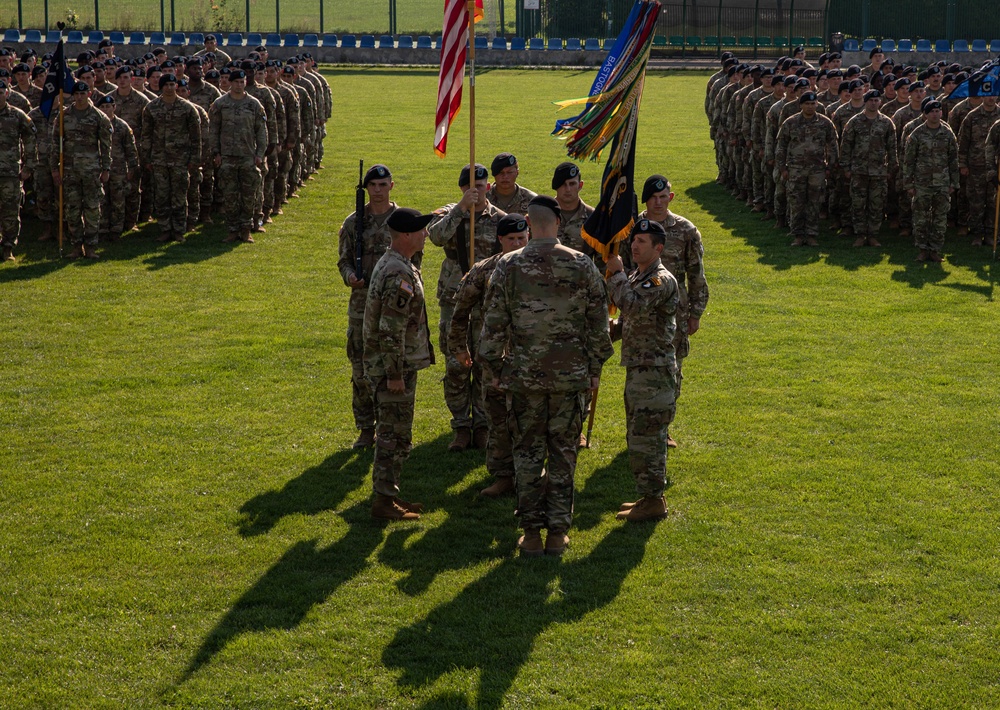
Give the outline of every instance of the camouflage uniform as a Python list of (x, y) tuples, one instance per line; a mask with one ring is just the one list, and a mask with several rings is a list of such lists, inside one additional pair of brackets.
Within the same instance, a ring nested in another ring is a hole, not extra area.
[[(829, 191), (829, 206), (828, 213), (835, 223), (840, 223), (846, 232), (853, 231), (851, 207), (852, 203), (850, 188), (851, 182), (844, 174), (843, 166), (838, 166), (830, 180)], [(837, 109), (831, 117), (837, 131), (838, 141), (842, 138), (847, 123), (853, 118), (864, 111), (864, 101), (859, 107), (849, 101)]]
[[(286, 123), (284, 143), (279, 146), (276, 156), (276, 168), (272, 211), (277, 211), (288, 197), (288, 182), (294, 147), (300, 143), (301, 120), (298, 93), (286, 83), (278, 80), (272, 88), (277, 91), (282, 101)], [(293, 148), (287, 148), (290, 144)]]
[[(452, 415), (451, 424), (453, 429), (487, 427), (487, 420), (481, 406), (481, 381), (454, 358), (447, 346), (448, 333), (455, 307), (457, 293), (463, 276), (459, 258), (459, 249), (464, 255), (468, 253), (468, 214), (455, 202), (436, 211), (438, 218), (429, 225), (430, 240), (436, 245), (444, 248), (445, 258), (442, 264), (437, 289), (437, 296), (440, 308), (439, 345), (446, 358), (446, 371), (443, 380), (445, 401)], [(476, 215), (475, 234), (475, 253), (476, 261), (486, 258), (500, 249), (497, 239), (497, 224), (506, 214), (487, 202), (485, 209)]]
[[(265, 150), (265, 155), (268, 159), (278, 145), (278, 124), (277, 103), (270, 89), (264, 86), (247, 82), (246, 93), (259, 101), (264, 109), (267, 134), (267, 140)], [(258, 218), (263, 218), (265, 199), (269, 197), (267, 211), (270, 212), (270, 206), (273, 202), (273, 194), (265, 194), (265, 184), (269, 184), (273, 191), (274, 178), (273, 174), (268, 178), (268, 163), (267, 159), (260, 167), (261, 179), (255, 196), (253, 213)]]
[(116, 116), (112, 119), (112, 149), (111, 174), (108, 182), (105, 186), (105, 194), (102, 206), (99, 232), (102, 239), (107, 237), (116, 238), (123, 232), (126, 218), (126, 195), (128, 194), (129, 176), (134, 176), (138, 168), (138, 156), (136, 144), (131, 128), (123, 119)]
[(786, 181), (774, 163), (777, 144), (777, 138), (780, 127), (779, 118), (784, 105), (790, 101), (787, 97), (777, 101), (767, 112), (765, 127), (765, 162), (770, 165), (766, 169), (771, 171), (774, 184), (773, 197), (773, 211), (778, 220), (786, 220), (788, 208), (787, 203)]
[(642, 271), (637, 270), (628, 278), (622, 270), (611, 276), (607, 282), (612, 301), (621, 311), (622, 344), (621, 363), (626, 368), (625, 401), (627, 424), (627, 443), (631, 468), (639, 493), (644, 497), (662, 497), (667, 481), (666, 475), (668, 428), (675, 414), (675, 363), (674, 358), (675, 316), (679, 303), (679, 290), (677, 282), (661, 262), (655, 262)]
[[(901, 158), (905, 152), (904, 131), (907, 124), (917, 118), (922, 119), (922, 113), (919, 106), (915, 108), (909, 103), (891, 116), (896, 129), (897, 155)], [(905, 189), (900, 188), (901, 176), (897, 172), (896, 181), (899, 202), (898, 207), (898, 222), (901, 229), (908, 230), (912, 228), (912, 200)]]
[(560, 224), (557, 236), (561, 244), (584, 254), (594, 261), (599, 270), (603, 270), (604, 262), (591, 246), (584, 241), (581, 235), (584, 224), (594, 212), (595, 208), (588, 205), (581, 199), (577, 207), (572, 211), (560, 210), (561, 214)]
[[(114, 92), (115, 104), (115, 115), (125, 121), (132, 131), (135, 142), (138, 147), (141, 143), (142, 112), (151, 100), (143, 93), (130, 88), (127, 94), (123, 96), (119, 91)], [(132, 180), (127, 182), (127, 190), (125, 196), (125, 228), (129, 229), (137, 223), (141, 202), (140, 187), (142, 176), (141, 172), (137, 171)]]
[(872, 120), (863, 111), (847, 122), (842, 137), (840, 158), (842, 170), (851, 174), (850, 181), (851, 212), (855, 234), (859, 237), (873, 237), (878, 234), (885, 211), (889, 175), (896, 172), (898, 166), (894, 125), (888, 117), (880, 113)]
[(12, 88), (8, 94), (7, 103), (11, 106), (20, 110), (27, 115), (31, 111), (33, 107), (26, 97), (14, 89)]
[(827, 171), (836, 168), (839, 153), (836, 129), (831, 119), (818, 113), (811, 119), (806, 119), (800, 112), (786, 119), (779, 130), (775, 158), (778, 171), (788, 171), (787, 186), (791, 233), (795, 238), (813, 238), (818, 235), (819, 217), (819, 206), (822, 200), (824, 183)]
[(302, 139), (302, 155), (300, 165), (300, 184), (304, 182), (311, 173), (315, 171), (315, 161), (317, 141), (317, 129), (316, 122), (323, 114), (324, 109), (321, 96), (317, 96), (315, 85), (303, 75), (298, 75), (294, 83), (295, 85), (305, 90), (309, 98), (313, 111), (313, 115), (308, 123), (303, 122)]
[(912, 200), (914, 242), (917, 248), (939, 253), (943, 250), (949, 203), (949, 191), (959, 189), (958, 147), (956, 138), (948, 125), (942, 122), (938, 128), (932, 130), (925, 122), (917, 127), (906, 142), (903, 175), (904, 189), (913, 189), (915, 193)]
[(260, 103), (249, 94), (238, 100), (227, 94), (213, 103), (210, 112), (210, 145), (211, 153), (222, 158), (218, 174), (226, 207), (227, 230), (232, 234), (251, 229), (254, 216), (255, 197), (260, 184), (261, 174), (255, 160), (263, 161), (268, 142), (265, 112)]
[(546, 527), (551, 533), (565, 533), (571, 525), (573, 508), (573, 481), (578, 443), (584, 412), (584, 393), (613, 352), (608, 329), (607, 291), (601, 275), (588, 257), (564, 246), (552, 238), (533, 238), (526, 247), (502, 256), (491, 278), (479, 354), (512, 394), (514, 457), (521, 524), (526, 531)]
[[(447, 352), (449, 357), (456, 358), (458, 354), (467, 352), (471, 355), (477, 353), (483, 325), (483, 312), (489, 280), (502, 255), (498, 253), (475, 264), (463, 278), (456, 297), (456, 302), (447, 337)], [(510, 412), (506, 392), (491, 385), (495, 374), (487, 370), (478, 358), (473, 358), (473, 379), (482, 382), (482, 406), (488, 422), (488, 442), (486, 452), (486, 463), (488, 472), (497, 478), (514, 477), (513, 451), (509, 423)]]
[[(294, 82), (283, 79), (286, 85), (296, 92), (298, 98), (299, 114), (299, 124), (300, 128), (297, 140), (291, 152), (289, 172), (286, 197), (290, 197), (302, 182), (305, 156), (304, 147), (308, 135), (311, 131), (315, 121), (315, 106), (309, 92), (302, 86)], [(288, 76), (282, 73), (283, 77)]]
[[(63, 109), (63, 208), (71, 243), (78, 246), (84, 243), (94, 248), (98, 242), (101, 203), (103, 195), (100, 173), (110, 170), (112, 135), (111, 121), (89, 101), (86, 109), (78, 110), (71, 104)], [(59, 150), (52, 150), (50, 154), (50, 167), (53, 173), (59, 173)], [(59, 140), (59, 120), (57, 116), (53, 122), (52, 144), (57, 147)]]
[(20, 171), (24, 168), (30, 168), (34, 160), (36, 127), (26, 113), (8, 104), (0, 112), (0, 245), (11, 250), (17, 243), (20, 230), (20, 210), (23, 193)]
[(987, 226), (991, 228), (989, 235), (991, 239), (995, 238), (996, 232), (996, 224), (989, 222), (990, 218), (996, 219), (995, 205), (997, 187), (998, 167), (998, 161), (1000, 161), (1000, 120), (992, 125), (986, 140), (985, 156), (987, 169), (989, 173), (989, 182), (990, 192), (988, 204), (993, 205), (994, 211), (987, 214)]
[[(372, 475), (375, 494), (397, 497), (402, 466), (412, 447), (412, 430), (417, 372), (434, 364), (433, 350), (430, 343), (423, 286), (419, 269), (408, 259), (389, 247), (374, 266), (368, 291), (363, 324), (364, 356), (364, 372), (373, 390), (377, 414), (375, 451)], [(389, 392), (387, 380), (404, 380), (405, 390), (402, 394)]]
[(176, 97), (172, 103), (160, 97), (150, 103), (143, 111), (143, 116), (140, 155), (144, 168), (151, 168), (156, 218), (164, 235), (174, 235), (179, 237), (187, 231), (188, 205), (187, 201), (190, 177), (189, 165), (200, 163), (202, 151), (202, 139), (200, 118), (196, 108), (189, 101)]
[(757, 103), (754, 108), (751, 121), (751, 138), (754, 154), (752, 158), (754, 162), (754, 202), (760, 209), (769, 211), (773, 209), (775, 183), (772, 167), (767, 163), (766, 152), (767, 118), (768, 112), (780, 99), (772, 94), (766, 94)]
[[(213, 206), (216, 181), (218, 169), (211, 160), (210, 147), (206, 146), (203, 152), (205, 159), (202, 171), (202, 179), (200, 187), (200, 213), (199, 218), (207, 217)], [(221, 90), (203, 80), (199, 82), (189, 81), (189, 95), (188, 100), (200, 107), (208, 114), (212, 105), (221, 95)], [(207, 134), (203, 134), (203, 142), (207, 142)], [(209, 116), (209, 132), (211, 129), (211, 120)]]
[(959, 156), (959, 167), (967, 169), (969, 173), (966, 177), (968, 204), (968, 225), (970, 233), (975, 239), (984, 239), (992, 233), (994, 205), (990, 195), (991, 191), (990, 179), (996, 175), (996, 170), (990, 168), (986, 160), (986, 140), (991, 128), (1000, 118), (1000, 107), (995, 107), (992, 112), (986, 112), (982, 104), (967, 114), (958, 134)]
[(210, 122), (207, 111), (197, 104), (193, 104), (199, 115), (199, 123), (202, 137), (200, 153), (196, 160), (198, 167), (190, 173), (189, 185), (187, 195), (187, 230), (193, 230), (202, 213), (201, 205), (202, 199), (201, 192), (206, 173), (212, 169), (208, 157), (208, 139)]
[(486, 192), (486, 197), (490, 204), (494, 205), (503, 212), (508, 213), (526, 214), (528, 204), (537, 194), (519, 185), (515, 185), (515, 191), (513, 195), (507, 198), (498, 195), (495, 184)]
[(50, 228), (57, 218), (56, 191), (50, 168), (50, 156), (53, 148), (52, 137), (52, 122), (57, 119), (57, 113), (54, 109), (49, 118), (45, 118), (40, 108), (34, 108), (28, 116), (36, 126), (36, 151), (28, 166), (32, 171), (32, 179), (36, 204), (36, 212), (38, 220)]

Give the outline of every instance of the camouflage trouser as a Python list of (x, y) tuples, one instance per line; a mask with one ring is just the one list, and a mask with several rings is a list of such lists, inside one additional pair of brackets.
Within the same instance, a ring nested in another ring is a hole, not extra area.
[(971, 168), (967, 180), (968, 212), (968, 225), (971, 236), (975, 238), (985, 238), (992, 235), (993, 227), (994, 207), (990, 182), (991, 174), (986, 168)]
[(627, 367), (624, 398), (627, 422), (627, 442), (630, 464), (640, 495), (650, 497), (662, 497), (666, 484), (667, 440), (669, 423), (673, 420), (676, 408), (673, 370), (669, 367), (636, 367)]
[(278, 159), (276, 153), (273, 153), (265, 159), (265, 165), (266, 171), (263, 176), (262, 183), (263, 198), (262, 205), (261, 214), (271, 212), (274, 201), (276, 178)]
[(752, 187), (753, 201), (756, 206), (764, 206), (766, 201), (767, 197), (764, 163), (757, 155), (753, 155), (751, 168), (752, 174)]
[(770, 211), (774, 210), (776, 185), (774, 167), (763, 162), (761, 168), (763, 177), (764, 189), (764, 196), (763, 205)]
[(884, 215), (884, 211), (888, 188), (888, 182), (886, 176), (870, 176), (853, 173), (850, 182), (851, 216), (856, 236), (861, 237), (869, 236), (873, 237), (878, 234)]
[(514, 476), (513, 447), (510, 426), (510, 407), (508, 401), (508, 396), (505, 391), (494, 389), (487, 384), (484, 388), (483, 404), (488, 421), (488, 443), (486, 453), (486, 466), (489, 473), (498, 478)]
[[(675, 402), (680, 397), (683, 377), (682, 372), (682, 365), (690, 351), (690, 338), (688, 334), (688, 315), (678, 312), (677, 317), (677, 326), (674, 339), (675, 357), (676, 367), (674, 377), (674, 396)], [(676, 406), (670, 413), (668, 424), (672, 424), (676, 414)]]
[(56, 188), (53, 182), (51, 173), (46, 167), (41, 167), (33, 172), (33, 181), (36, 203), (36, 214), (38, 219), (44, 223), (56, 222), (57, 216)]
[(305, 134), (303, 142), (303, 149), (300, 164), (299, 184), (303, 183), (313, 170), (315, 148), (314, 131), (311, 127), (310, 130)]
[(211, 212), (214, 205), (214, 198), (216, 174), (217, 169), (211, 161), (203, 167), (202, 174), (202, 181), (200, 187), (200, 210), (203, 212)]
[(267, 180), (268, 168), (268, 158), (265, 158), (259, 169), (261, 176), (254, 198), (253, 205), (253, 213), (254, 217), (262, 216), (265, 196), (265, 184)]
[(126, 196), (128, 188), (128, 179), (125, 170), (113, 169), (109, 180), (105, 187), (105, 193), (102, 205), (99, 231), (101, 235), (117, 237), (124, 231), (124, 227), (126, 215)]
[(223, 192), (226, 209), (226, 224), (229, 232), (237, 232), (243, 227), (251, 227), (254, 214), (254, 202), (260, 183), (261, 175), (252, 157), (234, 157), (224, 156), (217, 176)]
[(774, 212), (776, 217), (781, 218), (787, 218), (788, 214), (788, 205), (786, 180), (781, 175), (779, 171), (775, 167), (773, 174), (775, 186), (774, 193)]
[(148, 221), (152, 215), (154, 207), (154, 190), (152, 173), (144, 170), (140, 179), (140, 186), (139, 207), (136, 218), (138, 223)]
[(440, 310), (439, 333), (439, 346), (442, 352), (446, 353), (445, 374), (442, 380), (445, 401), (452, 415), (451, 424), (452, 429), (473, 427), (477, 428), (487, 426), (487, 419), (482, 407), (482, 374), (481, 367), (474, 363), (471, 370), (462, 366), (449, 351), (447, 347), (447, 336), (455, 306), (454, 297), (439, 299)]
[(898, 177), (894, 171), (887, 177), (887, 191), (885, 201), (885, 214), (894, 219), (898, 217), (899, 207), (899, 193), (897, 185)]
[(78, 245), (85, 243), (90, 246), (96, 246), (98, 241), (101, 207), (104, 191), (99, 179), (99, 169), (94, 167), (77, 169), (70, 168), (64, 169), (63, 184), (64, 217), (68, 228), (71, 244)]
[(327, 136), (326, 124), (325, 120), (323, 124), (319, 129), (317, 141), (316, 162), (316, 168), (318, 169), (323, 160), (325, 152), (324, 148), (325, 144), (325, 139)]
[(952, 200), (952, 204), (949, 212), (949, 218), (955, 220), (956, 224), (963, 226), (969, 226), (969, 211), (970, 207), (968, 191), (968, 180), (967, 176), (960, 176), (960, 187), (955, 200)]
[(124, 229), (130, 229), (138, 223), (141, 199), (140, 187), (142, 176), (141, 170), (132, 180), (126, 182)]
[(913, 229), (913, 208), (912, 203), (913, 199), (909, 194), (908, 190), (904, 189), (899, 189), (898, 214), (898, 220), (900, 229)]
[(201, 208), (201, 187), (203, 180), (203, 175), (204, 169), (199, 166), (193, 173), (189, 173), (189, 185), (187, 193), (187, 223), (192, 226), (199, 220)]
[[(838, 168), (834, 172), (828, 188), (830, 193), (829, 207), (829, 218), (839, 221), (843, 227), (853, 228), (853, 220), (850, 212), (852, 204), (850, 191), (852, 183), (844, 176), (843, 171)], [(822, 202), (822, 193), (818, 201)]]
[(182, 235), (186, 232), (188, 203), (187, 199), (190, 180), (190, 174), (186, 165), (156, 165), (152, 170), (155, 209), (154, 213), (160, 228), (161, 232)]
[(728, 139), (719, 138), (717, 141), (717, 151), (719, 159), (719, 173), (724, 185), (728, 183), (730, 179), (731, 165), (729, 151)]
[(818, 235), (819, 217), (819, 210), (826, 173), (822, 170), (809, 171), (797, 169), (789, 170), (789, 175), (786, 186), (791, 234), (796, 237), (814, 237)]
[(286, 198), (288, 193), (288, 179), (291, 166), (291, 151), (283, 150), (277, 154), (277, 169), (275, 177), (274, 187), (273, 210), (279, 209)]
[(571, 526), (573, 510), (574, 476), (577, 456), (577, 446), (583, 423), (584, 401), (583, 392), (523, 392), (513, 391), (512, 396), (514, 459), (518, 497), (518, 509), (524, 530), (546, 528), (553, 532), (565, 532)]
[(383, 377), (377, 379), (372, 385), (377, 412), (376, 439), (372, 475), (373, 489), (376, 494), (394, 497), (399, 496), (399, 485), (402, 466), (412, 449), (412, 428), (417, 377), (416, 371), (402, 374), (405, 390), (402, 394), (394, 394), (387, 389), (387, 379)]
[(303, 152), (301, 139), (290, 152), (290, 158), (289, 173), (287, 179), (286, 197), (290, 198), (293, 193), (295, 192), (299, 185), (301, 177), (301, 167)]
[(736, 146), (731, 146), (733, 164), (734, 168), (734, 179), (736, 188), (742, 189), (744, 185), (746, 164), (744, 158), (744, 150), (742, 144), (738, 142)]
[(23, 191), (20, 177), (0, 177), (0, 244), (5, 247), (13, 248), (17, 243), (20, 230), (20, 209), (23, 196)]
[(912, 202), (913, 226), (913, 235), (916, 248), (937, 252), (942, 252), (944, 245), (950, 199), (947, 188), (925, 188), (917, 187)]
[(364, 376), (363, 365), (363, 319), (349, 318), (349, 324), (347, 334), (347, 356), (352, 368), (352, 408), (355, 425), (358, 430), (375, 426), (375, 404), (370, 384)]

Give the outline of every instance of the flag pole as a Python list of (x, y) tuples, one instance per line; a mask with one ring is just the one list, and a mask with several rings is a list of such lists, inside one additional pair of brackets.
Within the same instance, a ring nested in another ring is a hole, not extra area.
[[(476, 182), (475, 159), (475, 0), (467, 0), (468, 22), (470, 82), (469, 88), (470, 108), (470, 155), (469, 164), (470, 188), (474, 188)], [(469, 238), (469, 255), (468, 262), (470, 269), (475, 262), (475, 204), (470, 210), (470, 217), (468, 234)]]
[(58, 246), (60, 259), (63, 255), (64, 231), (64, 125), (63, 121), (64, 113), (63, 109), (64, 95), (63, 87), (60, 87), (58, 102), (59, 118), (59, 201), (58, 228)]

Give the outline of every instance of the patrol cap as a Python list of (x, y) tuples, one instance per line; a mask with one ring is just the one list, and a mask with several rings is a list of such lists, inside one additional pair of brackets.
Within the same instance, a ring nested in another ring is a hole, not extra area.
[(166, 73), (161, 75), (158, 84), (161, 91), (165, 85), (169, 83), (178, 83), (175, 75), (171, 73)]
[(799, 101), (800, 104), (807, 102), (813, 102), (817, 101), (817, 95), (811, 91), (807, 91), (800, 96)]
[(376, 164), (369, 168), (365, 174), (363, 180), (363, 186), (366, 187), (372, 181), (387, 178), (391, 180), (391, 172), (388, 167), (382, 164)]
[(98, 99), (97, 104), (98, 106), (109, 105), (115, 105), (115, 100), (113, 94), (107, 94)]
[[(476, 181), (488, 179), (488, 175), (486, 167), (483, 164), (475, 163), (475, 179)], [(462, 187), (470, 184), (470, 177), (469, 166), (465, 165), (461, 170), (458, 185)]]
[(910, 80), (904, 77), (904, 78), (897, 79), (893, 85), (895, 90), (899, 91), (901, 89), (909, 87), (911, 83)]
[(491, 173), (494, 177), (508, 167), (517, 166), (517, 159), (512, 153), (506, 152), (500, 152), (492, 161), (490, 169)]
[(653, 194), (668, 189), (670, 186), (669, 180), (664, 176), (660, 174), (654, 174), (647, 178), (644, 184), (641, 197), (641, 202), (646, 203)]
[(636, 222), (631, 230), (630, 237), (631, 238), (639, 234), (654, 234), (666, 238), (666, 232), (663, 226), (658, 221), (647, 219), (641, 219)]
[(497, 235), (501, 237), (510, 234), (523, 232), (527, 231), (528, 227), (527, 221), (523, 215), (516, 213), (510, 213), (501, 218), (497, 225)]
[(83, 93), (90, 92), (90, 88), (86, 83), (81, 81), (76, 81), (73, 86), (73, 93), (85, 92)]
[(190, 57), (186, 59), (185, 64), (186, 67), (195, 66), (202, 66), (203, 64), (201, 57)]
[(529, 207), (534, 206), (544, 207), (550, 209), (561, 220), (562, 217), (558, 202), (552, 197), (544, 195), (537, 195), (529, 201)]
[(24, 63), (18, 63), (12, 67), (11, 72), (13, 74), (20, 72), (29, 73), (30, 69), (28, 65)]
[(571, 162), (566, 161), (559, 164), (555, 169), (551, 183), (551, 189), (558, 189), (567, 181), (573, 178), (578, 178), (580, 175), (580, 168)]
[(397, 208), (389, 217), (386, 223), (389, 228), (395, 232), (404, 234), (418, 232), (422, 230), (434, 219), (435, 215), (431, 214), (424, 215), (417, 210), (410, 208)]
[(864, 94), (864, 101), (866, 102), (873, 99), (881, 99), (881, 92), (876, 89), (872, 89)]
[(242, 80), (246, 80), (247, 76), (246, 72), (241, 69), (232, 69), (229, 74), (230, 81)]
[(932, 98), (928, 98), (923, 101), (921, 105), (922, 111), (925, 114), (938, 109), (942, 109), (942, 103), (936, 99)]

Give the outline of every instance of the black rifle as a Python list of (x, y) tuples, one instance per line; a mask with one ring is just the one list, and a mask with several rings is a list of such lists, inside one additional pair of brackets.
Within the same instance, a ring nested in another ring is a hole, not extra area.
[(363, 160), (359, 160), (359, 182), (356, 189), (356, 204), (354, 232), (355, 244), (355, 271), (356, 277), (360, 280), (364, 279), (365, 275), (363, 269), (363, 259), (364, 249), (363, 238), (365, 207), (365, 192)]

